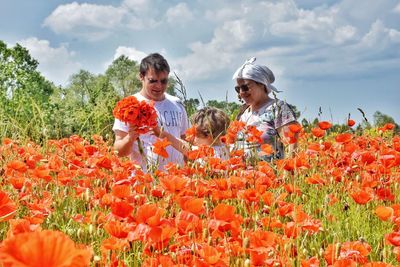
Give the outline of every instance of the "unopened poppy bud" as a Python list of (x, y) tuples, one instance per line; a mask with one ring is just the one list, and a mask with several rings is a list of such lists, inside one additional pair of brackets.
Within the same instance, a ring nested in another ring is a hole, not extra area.
[(189, 232), (188, 235), (189, 239), (190, 239), (194, 238), (194, 233), (193, 232)]
[(243, 248), (248, 248), (250, 244), (248, 236), (247, 238), (246, 236), (243, 240)]
[(339, 256), (340, 254), (341, 245), (342, 244), (338, 243), (336, 245), (335, 251), (335, 255)]
[(90, 234), (94, 233), (93, 232), (93, 226), (91, 223), (88, 228), (89, 235)]
[(88, 201), (90, 200), (90, 191), (88, 187), (85, 192), (85, 200)]
[(250, 259), (246, 259), (244, 263), (244, 266), (246, 267), (250, 267), (251, 266), (251, 262)]
[(100, 261), (101, 259), (101, 257), (97, 255), (96, 254), (93, 258), (93, 261), (96, 262)]
[(319, 257), (322, 257), (323, 256), (325, 251), (323, 250), (325, 249), (321, 248), (320, 247), (319, 254), (318, 253)]
[(206, 228), (203, 228), (202, 235), (203, 240), (207, 238), (208, 234), (208, 233)]
[(77, 235), (78, 239), (81, 239), (82, 230), (80, 227), (77, 231)]

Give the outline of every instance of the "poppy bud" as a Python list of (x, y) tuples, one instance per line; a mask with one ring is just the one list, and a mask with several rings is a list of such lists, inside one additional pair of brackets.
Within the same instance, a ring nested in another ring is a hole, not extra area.
[(243, 240), (243, 248), (248, 248), (250, 244), (248, 236), (247, 238), (246, 236)]
[(82, 230), (80, 227), (77, 231), (77, 235), (78, 239), (81, 239)]
[(202, 235), (203, 240), (207, 238), (206, 237), (208, 236), (208, 233), (207, 228), (203, 228)]
[(93, 232), (93, 226), (91, 223), (88, 228), (88, 231), (91, 236)]

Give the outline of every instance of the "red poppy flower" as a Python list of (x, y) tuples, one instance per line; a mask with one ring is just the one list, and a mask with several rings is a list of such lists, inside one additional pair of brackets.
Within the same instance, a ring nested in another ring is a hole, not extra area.
[(163, 176), (159, 178), (160, 184), (165, 190), (170, 192), (173, 193), (178, 192), (184, 189), (185, 189), (189, 182), (189, 180), (187, 177), (179, 175), (170, 175), (166, 176)]
[(375, 210), (375, 214), (383, 221), (387, 221), (388, 220), (393, 216), (394, 212), (393, 208), (389, 207), (382, 206), (378, 206)]
[(178, 202), (180, 206), (183, 210), (188, 211), (196, 215), (200, 215), (200, 214), (204, 213), (205, 210), (203, 205), (204, 201), (202, 198), (198, 198), (190, 196), (183, 196), (185, 197), (180, 197), (178, 200)]
[(157, 204), (146, 204), (139, 207), (136, 214), (136, 219), (137, 223), (144, 223), (150, 226), (157, 226), (161, 223), (160, 220), (164, 213), (164, 210), (158, 207)]
[(341, 143), (346, 143), (352, 140), (353, 136), (352, 134), (348, 133), (344, 133), (342, 134), (338, 134), (335, 138), (336, 142)]
[(191, 143), (193, 143), (194, 140), (197, 134), (197, 131), (195, 126), (193, 126), (189, 128), (185, 131), (185, 140)]
[(274, 151), (273, 147), (269, 144), (262, 144), (260, 148), (261, 150), (260, 154), (263, 155), (269, 156), (270, 155), (274, 153)]
[(387, 234), (385, 237), (388, 242), (393, 245), (397, 247), (400, 247), (400, 232), (394, 232)]
[(129, 249), (130, 247), (129, 243), (127, 239), (120, 239), (113, 237), (109, 237), (111, 238), (105, 239), (103, 240), (101, 246), (102, 250), (109, 250), (124, 251)]
[(213, 211), (214, 216), (213, 217), (218, 220), (224, 221), (228, 221), (228, 222), (233, 220), (235, 216), (235, 207), (233, 206), (221, 203), (221, 204), (218, 205)]
[(332, 126), (332, 124), (330, 122), (326, 121), (322, 121), (318, 123), (319, 128), (323, 130), (327, 130), (331, 128)]
[(306, 260), (302, 260), (301, 263), (301, 267), (318, 267), (320, 266), (320, 262), (318, 258), (314, 256), (314, 257), (311, 258)]
[(289, 125), (289, 130), (293, 133), (298, 133), (302, 130), (302, 126), (298, 123), (294, 123)]
[(261, 136), (263, 133), (263, 132), (259, 130), (254, 126), (250, 125), (251, 126), (247, 126), (247, 128), (246, 132), (247, 136), (246, 141), (252, 143), (259, 143), (259, 144), (263, 143)]
[(138, 101), (136, 97), (132, 96), (128, 96), (119, 101), (113, 111), (113, 116), (123, 122), (128, 123), (132, 126), (136, 128), (136, 132), (141, 133), (146, 133), (152, 128), (157, 127), (157, 114), (152, 102), (150, 104), (144, 101)]
[(367, 203), (371, 200), (372, 200), (373, 196), (370, 192), (366, 192), (368, 191), (364, 189), (361, 189), (351, 194), (351, 196), (356, 203), (359, 204), (363, 205)]
[(122, 199), (127, 198), (131, 195), (131, 190), (129, 185), (124, 184), (122, 185), (114, 185), (112, 188), (112, 195), (116, 196), (117, 197)]
[(7, 266), (25, 266), (40, 267), (44, 266), (51, 267), (61, 266), (70, 267), (89, 266), (92, 252), (85, 248), (78, 248), (72, 240), (68, 236), (61, 232), (55, 231), (45, 230), (43, 231), (39, 231), (19, 234), (3, 241), (2, 245), (0, 248), (0, 265)]
[(8, 163), (7, 164), (7, 170), (8, 172), (13, 170), (19, 172), (23, 173), (27, 171), (28, 167), (25, 163), (19, 160), (14, 160)]
[(1, 191), (0, 192), (0, 222), (3, 221), (8, 220), (14, 217), (15, 213), (16, 213), (17, 209), (16, 205), (14, 203), (5, 192)]
[(128, 236), (129, 230), (129, 225), (125, 223), (118, 221), (109, 221), (104, 227), (104, 228), (110, 235), (115, 237), (118, 238), (125, 238)]
[(209, 265), (213, 265), (220, 261), (220, 259), (222, 255), (222, 253), (218, 252), (219, 251), (215, 248), (211, 246), (204, 244), (203, 244), (198, 252), (200, 256), (204, 259), (208, 266)]
[(355, 125), (355, 121), (351, 119), (348, 119), (347, 124), (350, 128), (351, 127)]
[(164, 158), (168, 158), (168, 154), (166, 150), (166, 146), (167, 147), (172, 144), (166, 139), (168, 138), (163, 138), (165, 139), (157, 139), (155, 143), (152, 145), (154, 146), (153, 151), (156, 154)]
[(189, 151), (187, 156), (189, 160), (194, 160), (207, 157), (213, 157), (215, 153), (214, 149), (210, 146), (206, 145), (199, 145), (197, 149), (192, 149), (194, 150)]
[(119, 201), (121, 202), (116, 202), (111, 205), (111, 209), (112, 213), (113, 214), (120, 217), (125, 218), (131, 215), (133, 208), (130, 204), (124, 201)]
[(320, 128), (313, 128), (311, 131), (314, 136), (318, 138), (323, 137), (325, 134), (325, 130), (324, 130)]

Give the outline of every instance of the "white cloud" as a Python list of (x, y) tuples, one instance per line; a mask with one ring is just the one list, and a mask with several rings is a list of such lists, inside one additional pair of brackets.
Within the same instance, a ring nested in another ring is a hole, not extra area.
[(219, 1), (210, 1), (208, 5), (214, 7), (205, 11), (205, 18), (212, 21), (223, 22), (241, 19), (246, 19), (249, 21), (256, 21), (268, 24), (280, 21), (287, 20), (296, 16), (298, 10), (295, 4), (292, 0), (282, 0), (278, 1), (241, 1), (240, 3), (236, 2), (228, 2), (218, 5)]
[(183, 26), (185, 25), (183, 24), (193, 19), (193, 15), (186, 3), (180, 3), (173, 7), (170, 7), (166, 12), (166, 19), (168, 23), (173, 24), (177, 24)]
[(130, 59), (140, 63), (140, 62), (143, 58), (147, 56), (147, 53), (140, 51), (133, 47), (129, 47), (121, 46), (117, 48), (114, 55), (114, 60), (123, 55), (127, 56)]
[[(218, 77), (229, 75), (249, 57), (256, 56), (259, 63), (268, 65), (278, 77), (278, 83), (289, 79), (305, 79), (341, 77), (348, 77), (353, 74), (360, 75), (367, 73), (373, 69), (384, 69), (390, 67), (395, 67), (400, 52), (395, 52), (400, 38), (400, 32), (395, 29), (386, 28), (381, 21), (372, 24), (370, 29), (360, 28), (357, 20), (351, 19), (343, 12), (342, 8), (351, 5), (350, 1), (344, 0), (340, 4), (328, 6), (324, 5), (311, 9), (298, 9), (292, 0), (273, 2), (259, 2), (240, 9), (236, 4), (222, 9), (217, 8), (204, 13), (207, 18), (217, 24), (214, 34), (209, 42), (195, 42), (189, 45), (190, 53), (185, 57), (178, 60), (180, 75), (185, 79), (203, 80), (218, 79)], [(372, 11), (357, 14), (359, 20), (366, 19), (366, 14), (372, 15)], [(379, 12), (374, 17), (383, 16)], [(391, 54), (386, 53), (387, 47)], [(385, 11), (390, 13), (390, 8)], [(238, 9), (242, 11), (240, 15)]]
[(190, 44), (191, 54), (177, 61), (178, 66), (177, 71), (183, 79), (192, 79), (196, 80), (209, 78), (212, 73), (216, 75), (218, 71), (226, 69), (232, 62), (235, 57), (236, 50), (240, 48), (245, 43), (253, 36), (254, 32), (253, 28), (243, 20), (237, 20), (233, 21), (228, 21), (214, 31), (214, 35), (211, 41), (207, 43), (197, 42)]
[(340, 27), (336, 29), (335, 30), (334, 35), (334, 39), (335, 43), (340, 44), (342, 44), (349, 40), (353, 40), (357, 32), (357, 29), (354, 27), (350, 25), (345, 25), (347, 26)]
[(43, 25), (51, 28), (56, 33), (68, 34), (80, 36), (87, 36), (89, 39), (94, 40), (103, 38), (109, 35), (112, 30), (120, 25), (126, 13), (124, 9), (107, 5), (97, 5), (84, 3), (80, 4), (76, 2), (58, 6), (45, 20)]
[(40, 40), (36, 37), (32, 37), (27, 39), (19, 41), (20, 44), (28, 49), (33, 58), (35, 58), (39, 63), (38, 70), (49, 80), (53, 82), (57, 85), (65, 85), (67, 82), (70, 76), (81, 68), (81, 64), (74, 60), (75, 53), (73, 51), (69, 51), (67, 46), (62, 44), (58, 47), (51, 47), (50, 42), (46, 40)]
[[(113, 6), (73, 3), (60, 6), (46, 19), (45, 24), (57, 32), (93, 38), (101, 38), (112, 32), (118, 33), (120, 38), (129, 38), (134, 47), (121, 46), (116, 49), (114, 59), (123, 53), (138, 62), (146, 54), (139, 50), (144, 48), (159, 51), (160, 44), (166, 49), (163, 55), (169, 54), (177, 56), (168, 59), (183, 79), (201, 81), (211, 81), (234, 71), (246, 58), (257, 56), (260, 63), (266, 64), (279, 75), (298, 78), (306, 78), (331, 74), (350, 74), (354, 71), (361, 73), (375, 64), (380, 57), (385, 57), (385, 48), (390, 48), (399, 43), (400, 35), (399, 30), (385, 27), (385, 15), (395, 10), (400, 9), (400, 4), (396, 5), (395, 0), (384, 0), (367, 4), (369, 8), (361, 8), (353, 0), (329, 1), (330, 4), (318, 5), (317, 0), (305, 0), (307, 8), (298, 8), (296, 0), (264, 1), (248, 0), (244, 1), (210, 0), (186, 2), (150, 0), (121, 0), (121, 4)], [(369, 64), (364, 64), (364, 59), (371, 54), (376, 59), (369, 59)], [(373, 22), (381, 17), (381, 24)], [(194, 25), (197, 20), (201, 23)]]
[(128, 32), (131, 30), (149, 30), (161, 24), (159, 13), (159, 9), (154, 9), (151, 5), (152, 1), (146, 0), (124, 0), (120, 6), (102, 5), (84, 3), (80, 4), (76, 2), (58, 6), (45, 20), (43, 25), (48, 27), (58, 34), (64, 34), (74, 36), (93, 41), (104, 39), (113, 33), (119, 32), (122, 30)]
[(140, 12), (145, 12), (149, 10), (153, 3), (153, 1), (151, 0), (124, 0), (121, 6), (129, 9), (139, 13)]
[(394, 29), (386, 28), (381, 20), (376, 20), (371, 26), (370, 30), (362, 39), (360, 43), (360, 47), (369, 48), (374, 48), (380, 51), (386, 50), (385, 49), (394, 43), (400, 43), (400, 32)]
[(393, 12), (398, 13), (400, 14), (400, 4), (399, 2), (393, 10)]
[(319, 13), (315, 11), (311, 10), (305, 10), (299, 9), (296, 18), (288, 21), (284, 21), (273, 23), (270, 28), (271, 33), (276, 36), (287, 37), (301, 40), (309, 42), (309, 41), (314, 42), (317, 40), (321, 42), (325, 41), (329, 42), (335, 30), (335, 26), (334, 18), (335, 10), (330, 10), (327, 12)]

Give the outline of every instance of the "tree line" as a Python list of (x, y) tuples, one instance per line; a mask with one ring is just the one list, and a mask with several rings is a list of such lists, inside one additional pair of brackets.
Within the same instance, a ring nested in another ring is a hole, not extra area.
[[(13, 47), (9, 47), (0, 39), (0, 138), (7, 137), (20, 140), (31, 140), (39, 143), (43, 143), (50, 139), (59, 139), (75, 134), (88, 138), (95, 134), (103, 136), (106, 140), (112, 140), (112, 127), (114, 119), (112, 115), (112, 111), (117, 101), (124, 97), (131, 95), (139, 91), (141, 87), (141, 83), (139, 79), (139, 64), (123, 55), (114, 60), (103, 74), (95, 75), (84, 69), (70, 76), (67, 86), (56, 86), (42, 75), (37, 69), (39, 63), (36, 59), (32, 58), (27, 49), (18, 44)], [(169, 84), (167, 92), (181, 98), (189, 115), (193, 114), (201, 106), (213, 106), (224, 110), (233, 119), (240, 108), (241, 104), (234, 102), (210, 100), (205, 103), (200, 95), (200, 99), (187, 97), (187, 91), (182, 81), (175, 75)], [(376, 126), (389, 122), (395, 123), (391, 117), (378, 111), (373, 115)], [(313, 124), (303, 119), (302, 124), (306, 127)], [(296, 113), (300, 115), (295, 106), (292, 106)]]

